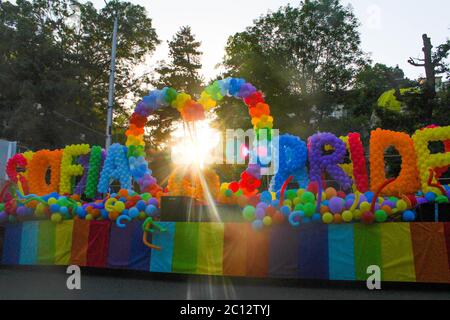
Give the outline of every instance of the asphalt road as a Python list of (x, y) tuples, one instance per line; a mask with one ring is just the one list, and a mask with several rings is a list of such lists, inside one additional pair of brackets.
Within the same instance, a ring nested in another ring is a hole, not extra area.
[(222, 277), (163, 275), (115, 270), (82, 269), (81, 276), (81, 290), (68, 290), (66, 286), (67, 275), (65, 267), (10, 267), (0, 266), (0, 299), (135, 299), (236, 299), (240, 300), (249, 299), (256, 300), (279, 299), (285, 300), (294, 299), (405, 299), (411, 300), (418, 299), (431, 299), (435, 300), (450, 299), (450, 286), (407, 284), (398, 285), (383, 283), (380, 291), (371, 291), (366, 288), (364, 283), (309, 282), (280, 280), (229, 278)]

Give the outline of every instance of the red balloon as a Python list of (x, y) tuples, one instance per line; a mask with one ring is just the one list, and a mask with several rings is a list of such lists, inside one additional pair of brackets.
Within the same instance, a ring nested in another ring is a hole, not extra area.
[(234, 193), (238, 191), (239, 189), (239, 183), (237, 182), (232, 182), (230, 183), (228, 188)]
[(346, 195), (343, 191), (338, 191), (337, 194), (338, 197), (344, 199), (345, 199)]
[(318, 183), (315, 181), (311, 182), (310, 182), (307, 187), (307, 191), (314, 193), (316, 196), (318, 192)]
[(366, 224), (371, 224), (373, 223), (375, 219), (375, 215), (373, 213), (369, 212), (365, 212), (361, 217), (361, 221)]

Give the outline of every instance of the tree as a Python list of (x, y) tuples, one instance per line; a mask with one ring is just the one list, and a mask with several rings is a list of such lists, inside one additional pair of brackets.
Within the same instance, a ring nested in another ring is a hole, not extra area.
[(448, 56), (450, 52), (450, 39), (444, 44), (440, 45), (435, 52), (432, 51), (433, 47), (431, 42), (431, 38), (426, 35), (428, 34), (422, 34), (423, 46), (422, 50), (424, 54), (424, 59), (419, 59), (409, 58), (408, 63), (417, 67), (424, 67), (426, 76), (426, 81), (424, 85), (424, 97), (426, 101), (423, 115), (427, 121), (431, 121), (433, 116), (433, 111), (435, 104), (432, 100), (434, 100), (436, 96), (436, 75), (450, 72), (449, 64), (445, 60)]
[[(201, 43), (196, 40), (189, 26), (183, 26), (174, 36), (172, 40), (168, 41), (169, 51), (169, 62), (161, 61), (159, 66), (156, 70), (159, 77), (151, 83), (157, 88), (170, 87), (174, 88), (179, 92), (185, 92), (198, 99), (202, 89), (203, 80), (199, 73), (202, 66), (201, 61), (202, 52), (199, 49)], [(148, 124), (151, 132), (149, 140), (151, 146), (157, 149), (161, 149), (166, 146), (173, 128), (174, 122), (180, 119), (179, 112), (173, 108), (162, 108), (155, 113), (151, 118)]]
[(124, 2), (112, 1), (100, 11), (96, 10), (90, 2), (84, 3), (67, 0), (37, 0), (31, 1), (17, 0), (16, 4), (0, 2), (0, 137), (17, 141), (32, 148), (59, 148), (67, 144), (80, 142), (103, 145), (106, 114), (113, 14), (117, 12), (119, 20), (116, 78), (116, 124), (122, 125), (125, 113), (125, 97), (139, 89), (141, 84), (147, 77), (135, 78), (134, 68), (148, 54), (153, 52), (158, 41), (155, 30), (143, 7)]
[[(319, 129), (323, 131), (322, 122), (316, 120), (332, 114), (342, 93), (353, 86), (355, 76), (366, 62), (366, 58), (360, 48), (360, 38), (357, 28), (359, 24), (350, 7), (345, 7), (337, 0), (314, 0), (302, 2), (298, 7), (287, 6), (261, 17), (255, 21), (253, 25), (229, 38), (223, 63), (227, 70), (226, 75), (243, 77), (265, 93), (275, 119), (275, 126), (304, 137)], [(245, 123), (236, 119), (237, 123), (226, 124), (245, 128)], [(219, 109), (219, 114), (223, 111)]]

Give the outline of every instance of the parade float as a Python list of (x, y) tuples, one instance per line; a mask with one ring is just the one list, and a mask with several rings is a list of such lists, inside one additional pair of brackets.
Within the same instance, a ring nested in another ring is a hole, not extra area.
[[(196, 102), (189, 94), (166, 88), (152, 91), (137, 104), (129, 121), (125, 145), (113, 144), (106, 150), (99, 146), (71, 145), (59, 150), (36, 150), (14, 155), (8, 162), (6, 170), (9, 180), (0, 192), (1, 263), (5, 265), (77, 265), (90, 267), (131, 269), (154, 272), (254, 277), (341, 280), (367, 280), (367, 266), (379, 265), (384, 281), (450, 283), (450, 223), (450, 187), (438, 181), (450, 166), (450, 127), (431, 126), (417, 130), (412, 136), (405, 133), (379, 129), (371, 132), (369, 141), (363, 142), (358, 132), (339, 137), (331, 133), (320, 132), (306, 138), (286, 134), (274, 136), (274, 120), (262, 93), (244, 79), (226, 78), (207, 86)], [(226, 96), (242, 100), (248, 108), (254, 130), (255, 141), (243, 157), (247, 158), (248, 166), (237, 181), (225, 182), (208, 166), (189, 165), (174, 170), (164, 186), (159, 185), (147, 161), (144, 137), (147, 120), (158, 108), (177, 108), (191, 138), (196, 140), (195, 125)], [(400, 172), (395, 178), (386, 178), (384, 154), (387, 147), (395, 147), (402, 160)], [(262, 176), (269, 163), (261, 158), (268, 158), (277, 164), (269, 185), (263, 189)], [(428, 146), (432, 142), (443, 142), (445, 152), (432, 154)], [(365, 142), (368, 146), (369, 157), (365, 157)], [(335, 182), (333, 186), (326, 184), (330, 179)]]

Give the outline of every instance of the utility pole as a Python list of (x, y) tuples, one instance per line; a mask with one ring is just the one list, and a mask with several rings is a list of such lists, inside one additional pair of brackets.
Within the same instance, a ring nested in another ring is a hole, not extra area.
[(115, 69), (116, 49), (118, 22), (118, 15), (115, 11), (114, 22), (112, 42), (111, 61), (110, 68), (109, 87), (108, 102), (107, 116), (106, 139), (105, 148), (108, 149), (111, 144), (112, 136), (112, 124), (113, 116), (114, 94), (114, 89)]

